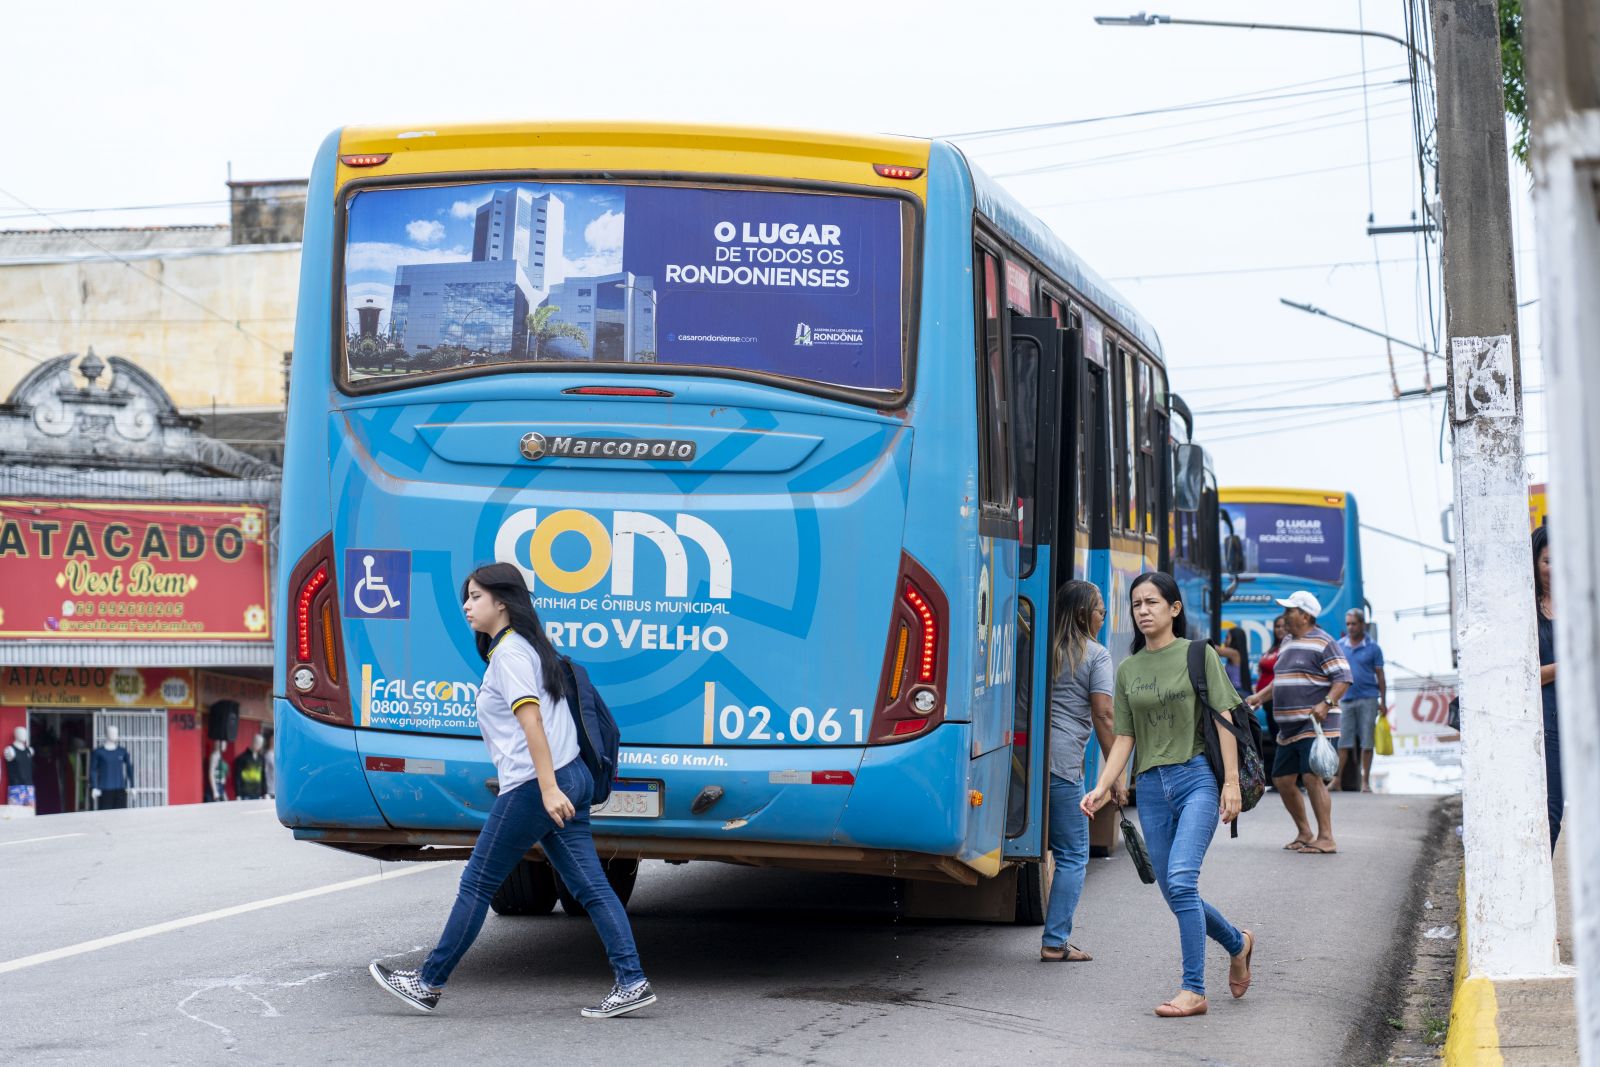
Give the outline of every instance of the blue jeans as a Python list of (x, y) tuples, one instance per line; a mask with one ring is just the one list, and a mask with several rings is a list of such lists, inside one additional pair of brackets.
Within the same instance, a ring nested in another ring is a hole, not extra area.
[(1218, 941), (1232, 957), (1244, 949), (1243, 935), (1198, 894), (1198, 880), (1203, 859), (1219, 822), (1219, 788), (1203, 753), (1185, 763), (1150, 768), (1137, 778), (1138, 814), (1159, 887), (1179, 925), (1183, 965), (1182, 988), (1204, 997), (1204, 957), (1206, 936)]
[(556, 770), (556, 783), (573, 805), (577, 813), (558, 829), (545, 809), (538, 780), (530, 780), (498, 796), (461, 877), (458, 893), (440, 941), (422, 966), (421, 978), (427, 985), (440, 989), (477, 936), (484, 922), (492, 898), (531, 846), (538, 843), (563, 883), (585, 908), (604, 944), (618, 984), (627, 987), (644, 980), (629, 920), (600, 865), (591, 833), (589, 810), (593, 793), (593, 778), (580, 757)]
[(1065, 946), (1070, 938), (1073, 917), (1083, 889), (1089, 852), (1089, 824), (1079, 805), (1084, 793), (1083, 784), (1051, 775), (1049, 798), (1049, 846), (1054, 858), (1054, 871), (1041, 944), (1054, 948)]

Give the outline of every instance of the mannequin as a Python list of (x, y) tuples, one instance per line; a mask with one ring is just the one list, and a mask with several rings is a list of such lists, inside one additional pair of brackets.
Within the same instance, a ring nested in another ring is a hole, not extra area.
[(224, 801), (228, 799), (227, 790), (230, 768), (224, 753), (227, 744), (237, 739), (240, 707), (237, 701), (219, 700), (209, 706), (207, 718), (208, 739), (213, 743), (207, 756), (206, 801)]
[(229, 765), (223, 753), (226, 746), (225, 741), (214, 741), (208, 759), (208, 800), (223, 801), (228, 800), (227, 787), (229, 775)]
[(267, 747), (263, 755), (264, 763), (264, 783), (265, 793), (268, 798), (275, 798), (275, 747), (272, 743), (272, 730), (269, 726), (267, 734), (263, 734)]
[(263, 798), (265, 792), (263, 751), (265, 740), (260, 733), (252, 738), (249, 747), (235, 759), (233, 770), (235, 797), (240, 800)]
[(134, 769), (130, 753), (120, 745), (119, 732), (117, 726), (107, 726), (105, 740), (90, 756), (90, 774), (91, 797), (98, 802), (96, 806), (99, 810), (122, 809), (127, 807), (128, 792), (134, 787)]
[(26, 727), (15, 727), (13, 743), (5, 748), (3, 753), (7, 788), (7, 815), (13, 817), (34, 814), (35, 800), (33, 761), (35, 751), (29, 743), (29, 734)]

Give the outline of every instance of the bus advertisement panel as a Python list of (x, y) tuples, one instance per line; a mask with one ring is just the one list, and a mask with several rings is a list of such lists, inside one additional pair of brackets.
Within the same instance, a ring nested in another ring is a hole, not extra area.
[(347, 349), (351, 384), (374, 384), (390, 377), (526, 360), (720, 367), (890, 393), (902, 389), (902, 212), (897, 200), (879, 197), (634, 185), (509, 182), (364, 190), (348, 199), (345, 265)]
[(1225, 588), (1224, 625), (1243, 627), (1249, 639), (1252, 663), (1273, 645), (1272, 621), (1284, 610), (1276, 602), (1298, 589), (1310, 591), (1323, 606), (1318, 625), (1336, 637), (1343, 632), (1346, 611), (1365, 606), (1361, 564), (1358, 509), (1353, 495), (1344, 492), (1294, 489), (1223, 487), (1220, 492), (1220, 529)]

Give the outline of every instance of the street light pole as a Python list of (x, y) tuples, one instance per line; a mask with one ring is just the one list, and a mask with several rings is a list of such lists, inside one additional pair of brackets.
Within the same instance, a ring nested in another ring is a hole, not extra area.
[(1140, 12), (1131, 16), (1095, 16), (1095, 22), (1100, 25), (1151, 26), (1164, 24), (1204, 26), (1212, 27), (1373, 37), (1390, 41), (1407, 48), (1413, 58), (1432, 69), (1430, 61), (1408, 41), (1395, 35), (1361, 29), (1265, 23), (1190, 19)]

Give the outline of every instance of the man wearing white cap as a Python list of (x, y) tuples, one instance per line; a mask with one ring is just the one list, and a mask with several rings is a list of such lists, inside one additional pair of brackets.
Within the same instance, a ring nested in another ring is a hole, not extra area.
[[(1309, 766), (1310, 750), (1317, 734), (1312, 720), (1319, 721), (1330, 740), (1337, 740), (1340, 730), (1339, 700), (1353, 680), (1348, 664), (1336, 640), (1316, 625), (1322, 607), (1314, 595), (1302, 589), (1276, 602), (1285, 608), (1285, 623), (1290, 635), (1280, 648), (1273, 683), (1246, 698), (1251, 708), (1271, 699), (1278, 730), (1277, 750), (1272, 771), (1274, 784), (1298, 830), (1295, 838), (1283, 847), (1288, 850), (1317, 856), (1337, 852), (1332, 830), (1331, 797), (1325, 783)], [(1317, 825), (1314, 834), (1298, 788), (1304, 784)]]

